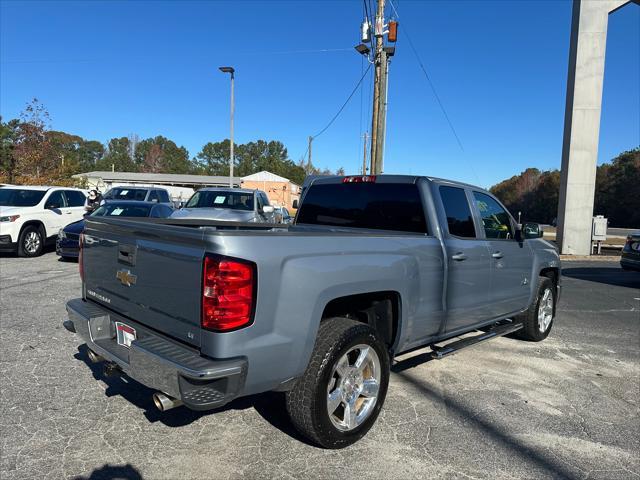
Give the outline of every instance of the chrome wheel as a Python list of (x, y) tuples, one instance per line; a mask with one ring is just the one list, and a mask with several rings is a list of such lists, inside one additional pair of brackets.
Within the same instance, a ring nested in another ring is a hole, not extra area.
[(341, 431), (350, 431), (362, 424), (372, 413), (377, 402), (381, 379), (381, 371), (380, 360), (376, 351), (372, 346), (361, 344), (353, 347), (343, 355), (334, 367), (327, 389), (327, 409), (332, 424)]
[(26, 252), (30, 254), (35, 254), (40, 247), (41, 243), (41, 239), (39, 234), (35, 231), (31, 231), (26, 234), (24, 240), (23, 247)]
[(546, 332), (552, 322), (554, 305), (553, 304), (553, 293), (550, 288), (546, 288), (543, 293), (539, 303), (538, 310), (538, 325), (539, 329), (542, 333)]

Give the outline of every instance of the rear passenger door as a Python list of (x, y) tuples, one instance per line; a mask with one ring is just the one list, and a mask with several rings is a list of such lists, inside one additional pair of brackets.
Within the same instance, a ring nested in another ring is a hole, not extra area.
[(443, 231), (448, 265), (447, 288), (447, 312), (445, 332), (449, 333), (464, 329), (490, 318), (489, 307), (489, 298), (491, 263), (487, 242), (477, 234), (468, 191), (457, 186), (439, 185), (438, 188), (446, 222)]
[(528, 242), (520, 242), (515, 239), (515, 223), (507, 211), (497, 200), (487, 193), (477, 191), (473, 191), (475, 213), (481, 222), (490, 251), (491, 257), (491, 271), (490, 308), (492, 317), (503, 316), (522, 310), (527, 307), (529, 301), (533, 256)]
[(64, 193), (66, 199), (68, 215), (69, 215), (69, 223), (72, 223), (78, 220), (82, 219), (84, 212), (85, 212), (84, 207), (86, 199), (85, 195), (81, 191), (75, 190), (65, 190)]

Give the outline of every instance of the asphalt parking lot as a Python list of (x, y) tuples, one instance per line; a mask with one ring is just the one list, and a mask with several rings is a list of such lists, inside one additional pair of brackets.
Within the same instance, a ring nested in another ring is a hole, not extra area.
[(150, 389), (125, 378), (104, 377), (98, 366), (90, 365), (80, 340), (62, 328), (66, 301), (81, 293), (77, 264), (60, 262), (53, 252), (35, 259), (0, 256), (0, 430), (1, 442), (0, 479), (107, 479), (356, 478), (639, 478), (640, 473), (640, 273), (623, 272), (615, 262), (566, 262), (563, 295), (553, 332), (545, 342), (537, 344), (506, 338), (491, 341), (440, 361), (425, 361), (424, 351), (415, 352), (394, 365), (388, 398), (379, 421), (364, 440), (345, 450), (327, 451), (310, 446), (300, 439), (287, 420), (280, 394), (266, 394), (236, 401), (219, 411), (203, 414), (180, 408), (161, 414), (153, 406)]

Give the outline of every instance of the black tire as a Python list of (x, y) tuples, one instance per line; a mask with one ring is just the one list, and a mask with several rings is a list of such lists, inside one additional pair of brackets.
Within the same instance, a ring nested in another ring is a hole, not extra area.
[[(516, 336), (524, 340), (538, 342), (544, 340), (549, 334), (552, 328), (555, 319), (556, 303), (556, 295), (557, 293), (554, 282), (548, 277), (539, 277), (538, 281), (536, 298), (527, 311), (516, 317), (516, 321), (523, 323), (523, 328), (515, 333)], [(544, 331), (541, 327), (538, 313), (543, 306), (543, 300), (547, 289), (552, 297), (552, 317), (550, 322)]]
[[(20, 234), (18, 244), (18, 255), (22, 257), (36, 257), (42, 255), (44, 248), (45, 239), (41, 227), (30, 225), (25, 227)], [(37, 245), (36, 245), (32, 242), (37, 242)]]
[[(349, 446), (364, 436), (375, 422), (383, 405), (387, 393), (390, 371), (389, 353), (374, 329), (367, 325), (347, 318), (331, 318), (321, 322), (310, 362), (303, 376), (299, 378), (293, 389), (286, 394), (286, 406), (292, 421), (297, 430), (311, 441), (324, 448), (337, 449)], [(327, 397), (337, 363), (351, 348), (362, 344), (374, 349), (380, 362), (380, 379), (376, 403), (372, 406), (369, 415), (361, 424), (350, 430), (340, 430), (332, 423), (327, 406)]]

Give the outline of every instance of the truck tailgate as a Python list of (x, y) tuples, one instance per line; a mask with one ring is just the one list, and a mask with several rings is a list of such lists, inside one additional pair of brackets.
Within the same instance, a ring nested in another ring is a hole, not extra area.
[(97, 302), (122, 315), (130, 318), (158, 331), (195, 346), (200, 347), (200, 327), (202, 264), (205, 249), (202, 230), (197, 228), (160, 225), (149, 222), (97, 217), (86, 222), (82, 254), (83, 258), (85, 294), (87, 299)]

